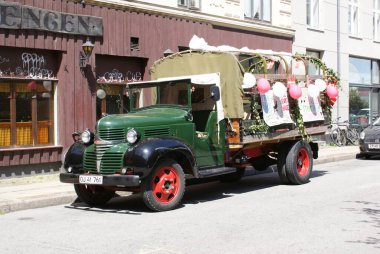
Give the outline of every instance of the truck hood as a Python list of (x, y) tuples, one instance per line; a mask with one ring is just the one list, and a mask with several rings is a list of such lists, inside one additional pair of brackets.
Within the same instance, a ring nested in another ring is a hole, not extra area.
[(154, 126), (165, 125), (178, 124), (187, 122), (185, 117), (187, 114), (187, 110), (183, 109), (166, 107), (164, 108), (151, 108), (125, 114), (109, 115), (99, 120), (97, 124), (97, 130), (106, 129), (122, 128), (124, 129), (132, 127), (141, 127)]

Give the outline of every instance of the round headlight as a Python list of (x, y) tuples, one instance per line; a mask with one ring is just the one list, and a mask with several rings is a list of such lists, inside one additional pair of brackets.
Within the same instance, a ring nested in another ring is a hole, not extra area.
[(136, 130), (134, 129), (130, 129), (127, 133), (127, 137), (126, 137), (128, 142), (132, 144), (136, 142), (138, 138), (138, 134)]
[(82, 131), (81, 138), (82, 142), (86, 144), (90, 142), (91, 140), (91, 133), (88, 129), (86, 130), (83, 132)]
[(364, 140), (365, 136), (365, 132), (363, 130), (360, 134), (360, 139)]

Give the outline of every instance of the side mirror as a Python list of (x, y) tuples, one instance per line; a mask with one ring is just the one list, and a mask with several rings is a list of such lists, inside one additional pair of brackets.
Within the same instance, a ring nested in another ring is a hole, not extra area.
[(220, 91), (218, 86), (214, 85), (215, 86), (211, 86), (210, 91), (210, 95), (211, 99), (213, 99), (215, 101), (219, 101), (220, 99)]

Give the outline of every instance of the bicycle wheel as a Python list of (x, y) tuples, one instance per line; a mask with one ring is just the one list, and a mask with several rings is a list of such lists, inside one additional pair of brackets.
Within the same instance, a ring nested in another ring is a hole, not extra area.
[(346, 133), (347, 135), (347, 139), (350, 143), (354, 145), (358, 145), (359, 143), (359, 134), (355, 128), (349, 128)]
[(336, 129), (331, 130), (330, 135), (331, 140), (335, 145), (340, 146), (344, 145), (346, 143), (346, 139), (344, 133), (338, 128), (334, 128)]

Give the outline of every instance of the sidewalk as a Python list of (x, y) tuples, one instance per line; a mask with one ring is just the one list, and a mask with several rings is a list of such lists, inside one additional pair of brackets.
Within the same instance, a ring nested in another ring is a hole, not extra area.
[[(19, 178), (4, 179), (0, 181), (0, 215), (6, 213), (22, 210), (50, 206), (72, 203), (77, 197), (74, 191), (72, 184), (59, 183), (59, 174), (50, 174), (48, 175), (41, 175)], [(339, 161), (343, 160), (354, 159), (359, 150), (357, 146), (336, 147), (320, 146), (319, 159), (314, 160), (314, 165), (331, 162)]]

